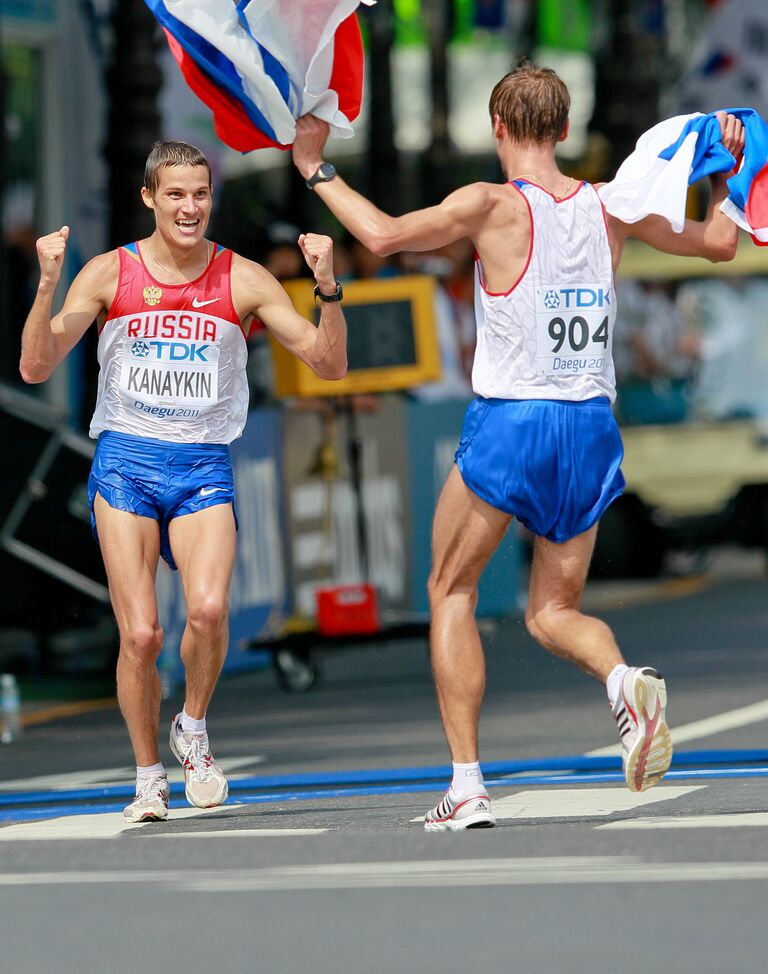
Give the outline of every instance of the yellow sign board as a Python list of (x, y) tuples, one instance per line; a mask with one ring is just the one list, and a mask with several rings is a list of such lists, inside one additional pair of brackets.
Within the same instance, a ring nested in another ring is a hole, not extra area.
[[(441, 376), (440, 358), (435, 319), (435, 280), (425, 274), (379, 279), (368, 279), (344, 283), (343, 307), (348, 331), (348, 373), (344, 379), (333, 381), (322, 379), (270, 335), (270, 343), (275, 373), (276, 392), (279, 397), (296, 396), (301, 397), (338, 396), (406, 389), (439, 380)], [(283, 283), (298, 312), (310, 320), (319, 321), (319, 310), (314, 306), (313, 281), (300, 279)]]

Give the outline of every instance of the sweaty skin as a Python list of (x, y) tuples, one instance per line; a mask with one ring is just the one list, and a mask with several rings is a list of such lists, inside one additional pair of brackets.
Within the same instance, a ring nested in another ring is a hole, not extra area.
[[(432, 667), (446, 736), (454, 764), (478, 761), (478, 721), (485, 685), (484, 657), (474, 615), (479, 577), (510, 524), (510, 516), (484, 502), (465, 485), (455, 465), (438, 500), (432, 535), (432, 568), (429, 585), (432, 620), (430, 635)], [(459, 188), (437, 205), (394, 217), (385, 213), (338, 177), (315, 185), (314, 190), (347, 230), (372, 252), (383, 257), (400, 251), (432, 251), (465, 237), (471, 240), (481, 261), (488, 291), (504, 295), (517, 282), (526, 264), (530, 246), (530, 216), (524, 198), (503, 185), (481, 182)], [(535, 540), (526, 616), (529, 632), (543, 646), (602, 681), (623, 659), (609, 626), (580, 612), (580, 602), (596, 537), (597, 526), (559, 545), (539, 536)], [(726, 176), (711, 177), (711, 201), (704, 221), (687, 220), (682, 233), (675, 233), (664, 219), (652, 216), (630, 225), (607, 215), (606, 226), (615, 274), (626, 239), (632, 236), (667, 254), (703, 256), (715, 262), (733, 258), (737, 243), (737, 228), (718, 208), (727, 195)], [(572, 191), (574, 181), (560, 172), (555, 157), (555, 142), (515, 142), (499, 115), (492, 116), (492, 133), (498, 157), (507, 181), (524, 176), (560, 200)], [(328, 124), (312, 116), (300, 118), (292, 151), (295, 166), (306, 180), (323, 163)], [(737, 118), (720, 113), (723, 144), (737, 159), (743, 148), (743, 129)]]

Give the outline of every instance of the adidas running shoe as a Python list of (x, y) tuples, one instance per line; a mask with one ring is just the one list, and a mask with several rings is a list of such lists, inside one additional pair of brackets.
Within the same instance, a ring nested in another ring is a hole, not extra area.
[(186, 798), (191, 805), (203, 808), (218, 806), (224, 803), (228, 794), (228, 784), (222, 770), (211, 756), (207, 733), (198, 733), (184, 732), (181, 727), (180, 713), (171, 721), (170, 742), (171, 750), (184, 769)]
[(669, 768), (673, 750), (670, 732), (665, 721), (665, 708), (667, 700), (666, 684), (656, 669), (631, 667), (624, 676), (619, 697), (612, 707), (613, 715), (617, 722), (622, 745), (622, 761), (627, 787), (634, 792), (644, 791), (658, 783)]
[(126, 821), (132, 823), (163, 821), (168, 818), (169, 788), (167, 777), (164, 775), (155, 777), (138, 779), (136, 793), (133, 802), (124, 808), (123, 814)]
[(495, 826), (496, 822), (491, 810), (490, 798), (486, 792), (477, 793), (466, 797), (456, 797), (449, 790), (440, 803), (426, 814), (424, 821), (424, 828), (428, 831), (454, 831), (468, 829), (489, 828)]

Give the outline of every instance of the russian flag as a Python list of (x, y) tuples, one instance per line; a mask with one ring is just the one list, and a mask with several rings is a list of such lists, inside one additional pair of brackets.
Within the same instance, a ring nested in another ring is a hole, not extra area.
[[(714, 172), (731, 172), (738, 162), (722, 145), (719, 121), (714, 113), (682, 115), (662, 121), (641, 136), (634, 151), (620, 166), (614, 179), (600, 188), (599, 194), (608, 212), (626, 223), (634, 223), (652, 213), (666, 218), (677, 233), (684, 227), (687, 189), (689, 185)], [(724, 110), (742, 120), (745, 134), (744, 152), (737, 173), (728, 180), (729, 195), (719, 208), (736, 224), (751, 234), (756, 245), (768, 245), (768, 125), (755, 110), (742, 108)]]
[(215, 131), (222, 141), (241, 152), (269, 146), (288, 149), (295, 135), (295, 119), (309, 112), (328, 122), (333, 135), (348, 138), (354, 134), (350, 124), (360, 112), (363, 83), (363, 46), (355, 11), (361, 2), (370, 5), (376, 0), (241, 0), (236, 4), (231, 0), (145, 0), (164, 30), (171, 51), (192, 91), (212, 110)]

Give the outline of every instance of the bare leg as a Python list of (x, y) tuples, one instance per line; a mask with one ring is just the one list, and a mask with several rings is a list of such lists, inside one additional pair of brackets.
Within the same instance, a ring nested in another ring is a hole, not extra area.
[(229, 591), (235, 556), (236, 534), (232, 505), (222, 504), (173, 519), (169, 526), (169, 537), (184, 589), (187, 605), (187, 622), (181, 643), (181, 655), (186, 675), (186, 712), (191, 718), (202, 719), (205, 715), (227, 652)]
[(485, 661), (475, 619), (478, 580), (485, 566), (501, 540), (511, 520), (509, 516), (485, 503), (464, 484), (458, 469), (454, 467), (447, 479), (438, 503), (433, 526), (433, 565), (429, 583), (432, 620), (430, 636), (432, 668), (444, 729), (453, 761), (457, 763), (470, 763), (478, 760), (478, 722), (485, 686)]
[(162, 645), (163, 635), (158, 619), (155, 582), (159, 553), (159, 531), (157, 521), (112, 508), (97, 494), (94, 506), (100, 545), (107, 573), (111, 600), (120, 633), (120, 648), (117, 667), (118, 701), (129, 732), (137, 765), (148, 766), (160, 761), (157, 743), (161, 689), (156, 664)]
[(586, 672), (604, 682), (613, 668), (624, 661), (610, 628), (600, 620), (580, 613), (580, 602), (595, 542), (597, 525), (588, 531), (562, 544), (557, 544), (540, 537), (536, 537), (530, 583), (526, 622), (529, 631), (538, 642), (550, 651), (575, 663)]

